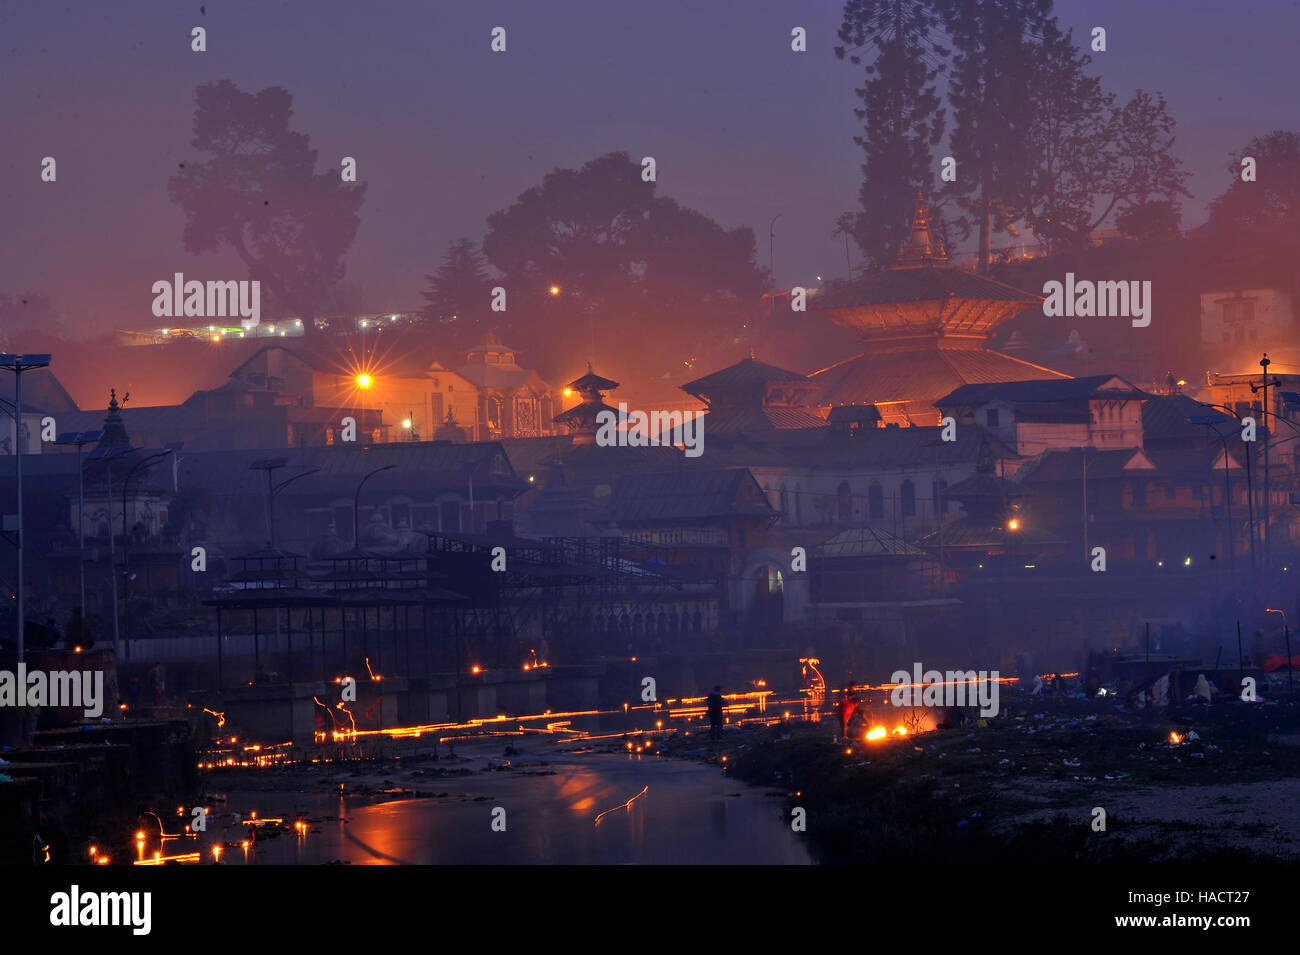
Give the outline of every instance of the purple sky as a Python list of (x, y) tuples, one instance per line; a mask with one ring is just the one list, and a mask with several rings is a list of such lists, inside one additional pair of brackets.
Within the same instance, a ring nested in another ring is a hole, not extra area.
[[(612, 149), (658, 159), (659, 191), (727, 225), (751, 225), (759, 238), (759, 262), (768, 263), (768, 222), (777, 212), (776, 276), (784, 287), (844, 273), (844, 245), (830, 236), (835, 215), (856, 205), (859, 159), (852, 111), (858, 70), (831, 54), (840, 2), (559, 0), (495, 2), (239, 2), (199, 0), (116, 0), (111, 4), (7, 0), (0, 6), (0, 158), (4, 173), (0, 291), (45, 293), (72, 322), (89, 329), (152, 326), (150, 284), (180, 270), (196, 278), (242, 278), (243, 267), (221, 256), (190, 257), (181, 246), (182, 215), (166, 200), (165, 183), (189, 149), (195, 84), (228, 78), (247, 91), (279, 84), (295, 97), (294, 129), (309, 134), (324, 167), (352, 154), (369, 189), (347, 271), (372, 311), (410, 308), (451, 238), (481, 238), (487, 217), (556, 166), (574, 167)], [(1128, 0), (1060, 0), (1056, 12), (1083, 37), (1095, 24), (1108, 27), (1109, 50), (1093, 64), (1109, 88), (1124, 96), (1137, 87), (1164, 91), (1179, 125), (1178, 153), (1194, 174), (1183, 224), (1202, 222), (1205, 202), (1224, 188), (1226, 155), (1257, 133), (1296, 126), (1294, 44), (1300, 29), (1299, 0), (1145, 3)], [(809, 30), (809, 53), (791, 53), (788, 34), (796, 24)], [(198, 24), (208, 29), (208, 53), (191, 53), (188, 30)], [(498, 24), (508, 29), (508, 53), (489, 52), (489, 31)], [(58, 159), (58, 183), (39, 182), (39, 162), (47, 154)]]

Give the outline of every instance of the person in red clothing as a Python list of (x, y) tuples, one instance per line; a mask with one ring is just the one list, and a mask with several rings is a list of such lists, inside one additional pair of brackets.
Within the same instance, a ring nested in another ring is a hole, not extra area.
[(837, 705), (841, 731), (841, 737), (847, 737), (849, 723), (857, 707), (856, 697), (851, 686), (846, 683), (841, 692), (841, 697)]

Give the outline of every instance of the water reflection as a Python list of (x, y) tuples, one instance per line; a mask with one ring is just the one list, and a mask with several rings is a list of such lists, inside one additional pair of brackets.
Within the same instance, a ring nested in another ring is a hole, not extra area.
[[(522, 771), (481, 773), (461, 778), (445, 778), (436, 785), (447, 797), (407, 799), (374, 804), (347, 794), (229, 793), (230, 808), (288, 815), (303, 811), (315, 818), (338, 816), (302, 838), (291, 834), (257, 844), (256, 864), (318, 864), (337, 860), (358, 864), (809, 864), (803, 840), (782, 821), (778, 800), (723, 777), (716, 768), (669, 758), (630, 759), (614, 754), (548, 755), (549, 767), (526, 766)], [(492, 831), (493, 808), (505, 809), (506, 831)], [(555, 775), (523, 775), (550, 770)], [(596, 816), (610, 811), (597, 826)]]

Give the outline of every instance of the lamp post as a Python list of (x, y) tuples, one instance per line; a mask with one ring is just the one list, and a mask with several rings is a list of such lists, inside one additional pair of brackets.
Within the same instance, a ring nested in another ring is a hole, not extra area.
[[(1252, 591), (1255, 586), (1255, 576), (1257, 567), (1255, 542), (1256, 534), (1254, 516), (1254, 494), (1252, 463), (1253, 454), (1251, 449), (1246, 449), (1246, 463), (1248, 494), (1248, 517), (1251, 573), (1252, 577)], [(1201, 406), (1225, 413), (1239, 424), (1241, 420), (1237, 415), (1235, 410), (1226, 405), (1205, 402), (1201, 402)], [(1204, 416), (1194, 416), (1199, 423), (1207, 423)], [(1226, 455), (1226, 436), (1220, 436), (1224, 442)]]
[(359, 550), (359, 503), (361, 491), (365, 483), (373, 476), (384, 471), (395, 468), (396, 464), (390, 464), (376, 469), (366, 474), (358, 485), (354, 497), (354, 503), (353, 526), (354, 547)]
[(1090, 540), (1090, 512), (1088, 507), (1087, 480), (1087, 471), (1088, 455), (1099, 450), (1094, 446), (1083, 446), (1075, 448), (1070, 448), (1070, 452), (1082, 454), (1082, 495), (1083, 547), (1086, 566), (1091, 559)]
[(78, 496), (79, 580), (80, 605), (83, 622), (86, 614), (85, 587), (84, 507), (84, 477), (82, 467), (82, 449), (85, 444), (97, 443), (103, 435), (102, 430), (79, 432), (68, 432), (57, 436), (55, 443), (59, 445), (75, 445), (77, 452)]
[[(123, 497), (123, 573), (124, 579), (128, 570), (128, 550), (129, 542), (128, 529), (127, 500), (130, 480), (139, 469), (152, 461), (173, 453), (172, 449), (166, 449), (146, 456), (135, 463), (128, 473), (123, 483), (122, 493)], [(116, 618), (117, 614), (116, 603), (116, 576), (114, 576), (114, 583), (115, 643), (116, 641)]]
[(23, 446), (21, 377), (23, 371), (50, 366), (50, 354), (23, 355), (11, 354), (0, 354), (0, 367), (15, 373), (15, 444), (17, 500), (17, 659), (20, 664), (24, 660), (25, 640), (24, 531), (23, 516)]
[(773, 318), (775, 314), (775, 286), (774, 263), (774, 227), (777, 220), (782, 217), (783, 213), (779, 213), (771, 219), (769, 225), (769, 274), (770, 296), (770, 311)]
[(1192, 415), (1188, 417), (1191, 423), (1205, 425), (1207, 433), (1207, 449), (1209, 436), (1212, 432), (1222, 443), (1224, 448), (1225, 513), (1227, 524), (1227, 543), (1230, 555), (1230, 563), (1235, 572), (1235, 537), (1233, 530), (1231, 512), (1231, 492), (1229, 468), (1230, 464), (1230, 457), (1227, 446), (1227, 438), (1213, 427), (1225, 419), (1218, 415)]
[[(355, 380), (359, 395), (360, 411), (358, 424), (364, 434), (366, 433), (364, 396), (366, 391), (372, 387), (373, 383), (373, 377), (368, 373), (363, 371), (357, 375)], [(368, 439), (367, 441), (362, 443), (369, 443)]]
[(277, 495), (286, 487), (295, 481), (321, 470), (320, 468), (314, 468), (291, 477), (277, 484), (273, 484), (273, 472), (287, 465), (288, 458), (274, 458), (255, 461), (250, 465), (250, 469), (265, 470), (267, 474), (268, 488), (267, 510), (268, 528), (268, 539), (270, 548), (275, 549), (275, 539), (274, 501)]
[(1261, 406), (1261, 417), (1265, 426), (1264, 443), (1264, 501), (1263, 532), (1264, 562), (1267, 569), (1270, 562), (1271, 552), (1270, 543), (1271, 487), (1269, 482), (1270, 464), (1269, 450), (1270, 440), (1270, 432), (1268, 428), (1268, 417), (1270, 413), (1268, 402), (1268, 388), (1280, 388), (1281, 382), (1275, 377), (1269, 380), (1268, 367), (1272, 363), (1265, 352), (1259, 363), (1262, 370), (1261, 385), (1250, 384), (1252, 394), (1262, 391)]

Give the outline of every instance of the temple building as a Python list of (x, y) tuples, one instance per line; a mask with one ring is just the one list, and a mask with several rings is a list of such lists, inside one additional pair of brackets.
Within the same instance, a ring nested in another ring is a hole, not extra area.
[(826, 426), (826, 421), (808, 408), (809, 398), (817, 389), (806, 375), (757, 361), (751, 351), (749, 357), (733, 365), (682, 385), (682, 390), (707, 404), (704, 424), (709, 433), (761, 432)]
[(604, 402), (604, 393), (618, 388), (620, 383), (595, 374), (589, 361), (586, 373), (568, 384), (565, 389), (565, 395), (576, 392), (581, 400), (578, 404), (560, 413), (552, 419), (555, 424), (567, 427), (574, 445), (594, 445), (597, 428), (597, 416), (603, 411), (617, 412)]
[(518, 351), (502, 343), (490, 332), (483, 343), (470, 350), (459, 367), (441, 364), (426, 353), (396, 349), (358, 356), (350, 349), (332, 354), (322, 347), (267, 345), (231, 372), (232, 386), (273, 393), (274, 404), (290, 408), (287, 438), (264, 446), (332, 444), (339, 440), (343, 416), (357, 420), (362, 442), (426, 440), (449, 423), (456, 424), (470, 441), (546, 436), (555, 433), (550, 421), (559, 404), (551, 386), (535, 371), (518, 365)]
[(887, 425), (937, 425), (941, 417), (933, 402), (967, 384), (1070, 377), (986, 347), (995, 329), (1025, 309), (1038, 306), (1043, 298), (976, 274), (948, 266), (947, 255), (931, 233), (928, 209), (919, 195), (912, 227), (893, 267), (875, 273), (856, 283), (809, 296), (810, 309), (825, 313), (832, 322), (856, 331), (864, 351), (812, 374), (809, 379), (820, 387), (813, 401), (825, 417), (835, 406), (875, 405)]

